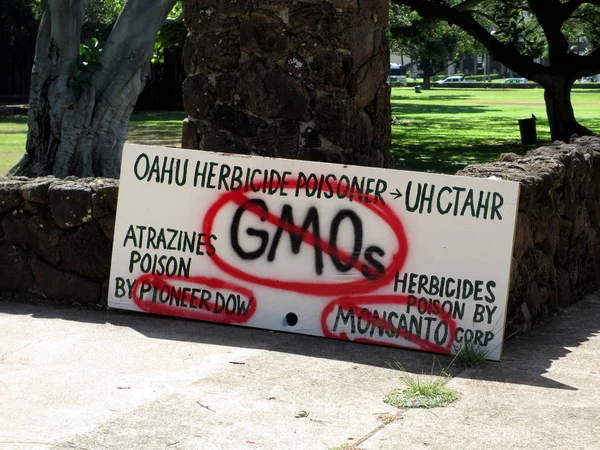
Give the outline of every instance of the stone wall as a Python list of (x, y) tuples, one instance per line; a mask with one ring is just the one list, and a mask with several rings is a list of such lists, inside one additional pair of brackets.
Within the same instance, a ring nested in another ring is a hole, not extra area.
[(494, 176), (507, 180), (517, 181), (521, 184), (519, 207), (511, 271), (511, 288), (508, 307), (508, 331), (526, 331), (532, 324), (577, 301), (584, 294), (597, 290), (600, 285), (600, 138), (596, 137), (577, 138), (570, 144), (558, 143), (533, 150), (523, 157), (513, 154), (504, 154), (499, 162), (469, 166), (457, 174), (485, 178)]
[(189, 116), (184, 123), (182, 147), (188, 148), (381, 167), (393, 167), (393, 159), (388, 150), (391, 138), (390, 115), (390, 87), (386, 83), (389, 66), (389, 51), (385, 33), (388, 22), (388, 0), (269, 0), (265, 1), (243, 0), (184, 0), (185, 22), (189, 32), (184, 49), (185, 68), (188, 75), (183, 87), (185, 109)]
[(107, 292), (118, 189), (118, 181), (106, 179), (81, 179), (71, 178), (60, 180), (50, 177), (36, 179), (18, 178), (0, 178), (0, 291), (27, 292), (54, 302), (78, 303), (84, 305), (106, 305)]
[[(533, 323), (578, 300), (583, 294), (597, 290), (600, 286), (600, 138), (581, 138), (570, 144), (559, 143), (534, 150), (524, 157), (506, 153), (499, 162), (467, 167), (458, 174), (479, 177), (496, 177), (520, 182), (521, 188), (517, 226), (512, 264), (511, 287), (508, 310), (508, 333), (528, 330)], [(15, 178), (0, 178), (0, 293), (11, 291), (26, 292), (57, 302), (105, 305), (118, 186), (116, 180), (98, 179), (73, 179), (59, 180), (49, 177), (37, 179)]]

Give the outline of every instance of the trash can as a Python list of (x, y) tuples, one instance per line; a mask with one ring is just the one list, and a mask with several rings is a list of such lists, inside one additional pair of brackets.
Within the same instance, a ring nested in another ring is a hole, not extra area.
[(537, 141), (536, 122), (536, 118), (532, 114), (532, 118), (518, 120), (520, 130), (521, 140), (522, 144), (535, 144)]
[(421, 93), (421, 88), (422, 90), (421, 86), (417, 85), (416, 87), (415, 85), (415, 92), (417, 93)]

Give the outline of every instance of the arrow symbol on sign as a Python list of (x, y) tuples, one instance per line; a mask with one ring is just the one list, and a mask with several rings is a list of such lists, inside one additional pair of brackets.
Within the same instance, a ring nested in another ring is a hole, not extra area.
[(392, 197), (393, 196), (395, 200), (399, 199), (403, 195), (399, 190), (397, 188), (395, 192), (391, 192)]

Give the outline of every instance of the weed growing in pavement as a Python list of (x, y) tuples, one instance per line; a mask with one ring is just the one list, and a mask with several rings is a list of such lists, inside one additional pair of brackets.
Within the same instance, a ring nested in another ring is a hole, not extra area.
[(485, 367), (488, 361), (487, 359), (488, 353), (480, 347), (472, 343), (468, 344), (465, 344), (461, 346), (455, 346), (454, 350), (455, 354), (452, 363), (454, 365), (463, 368), (481, 368)]
[(446, 383), (451, 377), (444, 367), (440, 367), (440, 371), (436, 374), (434, 372), (434, 366), (438, 359), (434, 359), (432, 366), (431, 379), (425, 379), (417, 375), (410, 375), (398, 361), (394, 365), (404, 374), (400, 377), (405, 384), (404, 388), (395, 390), (389, 393), (385, 396), (384, 401), (392, 406), (403, 408), (431, 408), (445, 406), (453, 402), (459, 398), (458, 394), (445, 386)]

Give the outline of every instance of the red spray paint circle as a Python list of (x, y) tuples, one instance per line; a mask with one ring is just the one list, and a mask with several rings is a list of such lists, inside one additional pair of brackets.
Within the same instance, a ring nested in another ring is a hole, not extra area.
[[(182, 277), (166, 277), (149, 274), (140, 276), (136, 281), (133, 293), (134, 303), (142, 310), (149, 313), (174, 316), (191, 319), (233, 324), (244, 324), (256, 313), (257, 301), (252, 291), (232, 283), (214, 278), (196, 276), (188, 278)], [(205, 303), (205, 307), (201, 309), (188, 306), (194, 301), (190, 292), (182, 293), (179, 303), (187, 305), (186, 307), (163, 303), (159, 301), (145, 301), (140, 298), (140, 289), (144, 283), (160, 293), (164, 289), (170, 290), (174, 285), (170, 283), (183, 280), (186, 284), (225, 290), (238, 293), (248, 302), (244, 314), (228, 314), (228, 310), (224, 306), (217, 312), (217, 305), (213, 298)]]
[[(325, 337), (356, 342), (412, 349), (444, 354), (448, 354), (452, 352), (457, 325), (451, 314), (443, 310), (438, 314), (431, 313), (432, 316), (436, 316), (447, 324), (448, 339), (445, 345), (440, 345), (427, 339), (423, 339), (402, 329), (392, 326), (390, 320), (384, 320), (382, 316), (375, 317), (370, 311), (369, 307), (375, 307), (386, 304), (386, 305), (403, 306), (407, 305), (408, 297), (403, 295), (368, 295), (359, 297), (345, 296), (331, 301), (323, 310), (321, 318), (322, 333)], [(330, 315), (341, 308), (342, 312), (348, 313), (357, 311), (361, 314), (368, 310), (367, 318), (369, 326), (374, 332), (372, 337), (356, 337), (351, 339), (346, 332), (334, 333), (329, 327), (327, 322)], [(396, 338), (398, 342), (389, 341), (390, 338)], [(383, 336), (376, 335), (383, 334)]]
[[(259, 285), (282, 290), (318, 296), (331, 296), (349, 294), (358, 294), (370, 292), (389, 283), (404, 264), (407, 256), (408, 246), (406, 235), (402, 223), (389, 206), (376, 201), (373, 195), (361, 194), (363, 198), (368, 197), (371, 203), (360, 203), (358, 193), (347, 190), (343, 198), (352, 199), (354, 204), (363, 206), (377, 215), (393, 232), (398, 244), (398, 250), (393, 256), (383, 275), (375, 279), (365, 279), (341, 283), (308, 282), (279, 280), (255, 275), (235, 267), (221, 258), (216, 254), (211, 257), (211, 261), (224, 272), (235, 278)], [(332, 248), (328, 242), (314, 236), (311, 232), (303, 231), (300, 227), (283, 222), (276, 215), (266, 212), (256, 205), (248, 204), (249, 198), (244, 192), (238, 190), (223, 193), (209, 209), (205, 215), (202, 229), (208, 235), (213, 234), (213, 227), (217, 214), (225, 205), (232, 203), (243, 206), (250, 212), (267, 222), (286, 231), (302, 236), (305, 243), (320, 247), (323, 253), (336, 256), (341, 262), (352, 265), (354, 269), (361, 270), (363, 263), (359, 261), (353, 261), (350, 254), (344, 251)], [(299, 180), (288, 180), (281, 189), (295, 189)], [(331, 182), (333, 190), (337, 189), (338, 182)], [(263, 184), (255, 184), (256, 189), (262, 189)]]

